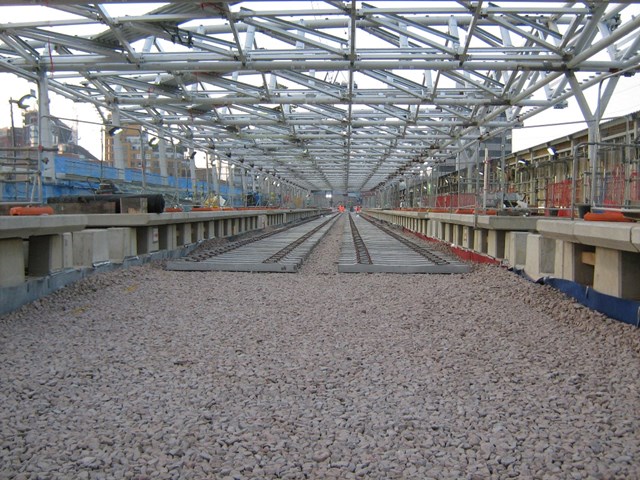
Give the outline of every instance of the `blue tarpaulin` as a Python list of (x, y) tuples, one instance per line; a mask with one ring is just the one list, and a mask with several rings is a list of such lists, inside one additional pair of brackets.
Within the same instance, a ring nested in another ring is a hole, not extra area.
[[(601, 293), (588, 286), (583, 285), (573, 281), (549, 277), (544, 277), (539, 279), (536, 283), (548, 285), (571, 297), (581, 304), (591, 309), (607, 315), (609, 317), (633, 326), (640, 327), (640, 301), (628, 300)], [(518, 274), (533, 281), (522, 269), (512, 269)]]
[(638, 301), (623, 299), (601, 293), (588, 286), (585, 286), (572, 281), (550, 277), (544, 277), (538, 281), (543, 284), (549, 285), (561, 291), (587, 307), (602, 313), (609, 317), (637, 327), (640, 327), (640, 302)]

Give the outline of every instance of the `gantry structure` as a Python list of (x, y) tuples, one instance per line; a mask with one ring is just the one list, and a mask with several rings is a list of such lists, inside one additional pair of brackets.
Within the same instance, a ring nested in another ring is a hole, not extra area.
[[(276, 2), (179, 0), (161, 4), (111, 1), (92, 3), (69, 0), (2, 1), (0, 5), (21, 5), (25, 14), (20, 20), (0, 25), (0, 70), (37, 82), (43, 147), (47, 147), (48, 97), (50, 91), (95, 106), (109, 130), (128, 124), (141, 125), (163, 141), (173, 141), (210, 154), (250, 172), (265, 172), (308, 191), (373, 192), (416, 168), (439, 164), (465, 165), (478, 151), (478, 146), (546, 110), (565, 107), (574, 96), (593, 133), (621, 74), (634, 74), (639, 65), (640, 17), (629, 2), (506, 1), (342, 2)], [(48, 9), (46, 20), (33, 20), (29, 14), (31, 8)], [(597, 107), (590, 106), (584, 91), (597, 86)]]

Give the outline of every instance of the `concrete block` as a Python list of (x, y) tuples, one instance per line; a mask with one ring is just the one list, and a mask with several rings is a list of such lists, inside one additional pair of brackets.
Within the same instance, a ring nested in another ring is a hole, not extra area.
[(474, 231), (474, 251), (481, 253), (488, 253), (487, 230), (479, 228)]
[(177, 225), (177, 245), (180, 247), (185, 245), (189, 245), (191, 242), (192, 234), (192, 230), (191, 223), (182, 223)]
[(519, 231), (532, 231), (536, 230), (538, 219), (534, 217), (527, 217), (523, 216), (519, 217), (513, 216), (497, 216), (479, 215), (477, 221), (478, 225), (484, 228), (492, 230)]
[(23, 250), (22, 248), (23, 264), (26, 266), (28, 264), (29, 252), (29, 243), (28, 241), (24, 241), (22, 242)]
[(112, 262), (121, 263), (125, 257), (137, 255), (137, 238), (135, 229), (125, 227), (107, 228), (108, 236), (109, 258)]
[(65, 269), (73, 267), (73, 236), (71, 232), (61, 234), (62, 240), (62, 267)]
[(464, 226), (463, 228), (462, 241), (462, 246), (465, 248), (469, 249), (473, 249), (474, 235), (474, 230), (473, 228), (468, 226)]
[(574, 227), (574, 235), (580, 243), (617, 250), (621, 250), (634, 252), (638, 251), (632, 242), (632, 230), (634, 226), (628, 223), (624, 224), (620, 223), (602, 222), (577, 222)]
[(430, 223), (432, 227), (431, 233), (432, 231), (431, 237), (439, 239), (442, 239), (441, 233), (442, 231), (442, 225), (440, 221), (435, 220), (431, 220)]
[(0, 216), (0, 239), (6, 239), (25, 238), (36, 235), (49, 235), (82, 230), (87, 224), (87, 215), (46, 215), (44, 216)]
[(192, 225), (192, 243), (196, 243), (205, 239), (205, 226), (203, 222), (197, 222), (193, 224)]
[(443, 240), (448, 243), (452, 243), (453, 239), (453, 225), (449, 223), (443, 223)]
[(137, 254), (145, 254), (157, 251), (159, 250), (159, 231), (158, 227), (139, 227), (136, 229), (137, 241), (136, 243), (137, 247)]
[(543, 276), (554, 274), (555, 260), (555, 240), (546, 238), (538, 234), (527, 234), (525, 272), (534, 279), (537, 279)]
[(216, 221), (208, 221), (204, 223), (205, 227), (205, 238), (207, 239), (211, 239), (216, 237), (215, 225)]
[(576, 221), (556, 219), (552, 220), (539, 219), (536, 226), (537, 232), (541, 234), (545, 237), (577, 243), (578, 241), (574, 234), (574, 226), (580, 222)]
[(108, 234), (106, 229), (86, 229), (78, 232), (73, 232), (73, 262), (75, 266), (85, 266), (89, 267), (97, 263), (109, 261)]
[(640, 226), (634, 226), (633, 228), (632, 226), (631, 239), (632, 243), (636, 250), (640, 252)]
[(421, 219), (420, 222), (420, 233), (424, 234), (422, 235), (427, 235), (429, 222), (427, 219)]
[(35, 236), (29, 238), (29, 245), (28, 266), (27, 270), (29, 276), (45, 276), (50, 274), (63, 268), (63, 243), (62, 234), (53, 235)]
[(592, 247), (567, 241), (560, 240), (556, 240), (555, 248), (554, 277), (577, 282), (583, 285), (593, 285), (594, 270), (593, 266), (582, 262), (582, 253), (590, 251)]
[(505, 238), (505, 257), (511, 266), (524, 266), (526, 262), (527, 249), (526, 251), (528, 233), (524, 232), (507, 232)]
[(224, 234), (224, 224), (225, 220), (224, 219), (220, 219), (215, 222), (215, 237), (218, 238), (222, 237)]
[(177, 248), (177, 226), (174, 224), (168, 224), (157, 227), (159, 228), (159, 250), (173, 250)]
[(640, 300), (640, 253), (629, 252), (601, 247), (596, 247), (596, 261), (594, 273), (593, 288), (599, 292), (621, 298), (636, 300)]
[(463, 226), (461, 225), (452, 225), (453, 233), (453, 243), (457, 246), (462, 246), (463, 240)]
[(6, 239), (0, 239), (0, 287), (11, 287), (21, 285), (25, 280), (25, 266), (23, 252), (23, 241), (19, 238), (10, 238)]
[(493, 257), (500, 259), (504, 258), (505, 254), (505, 231), (501, 230), (488, 230), (487, 247), (487, 254)]

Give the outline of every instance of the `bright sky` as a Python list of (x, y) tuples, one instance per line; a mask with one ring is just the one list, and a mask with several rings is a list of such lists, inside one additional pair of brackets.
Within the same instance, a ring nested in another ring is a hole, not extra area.
[[(582, 115), (575, 99), (570, 99), (568, 108), (561, 110), (549, 110), (526, 121), (525, 128), (514, 130), (513, 137), (513, 150), (518, 151), (568, 134), (586, 128)], [(52, 92), (50, 108), (52, 115), (67, 119), (76, 119), (78, 123), (64, 120), (67, 124), (76, 126), (80, 144), (99, 158), (102, 156), (101, 126), (82, 122), (101, 122), (93, 106), (82, 104), (77, 104)], [(605, 118), (619, 116), (634, 112), (640, 111), (640, 74), (634, 77), (620, 78), (616, 92), (603, 116)], [(10, 126), (10, 114), (9, 99), (19, 99), (37, 86), (11, 74), (1, 73), (0, 78), (2, 88), (0, 92), (0, 127)], [(28, 18), (33, 21), (44, 17), (46, 9), (39, 7), (1, 7), (3, 21), (18, 22), (25, 18), (25, 14), (28, 8)], [(134, 5), (130, 4), (108, 4), (110, 13), (117, 15), (142, 13), (155, 5)], [(586, 92), (591, 109), (595, 110), (597, 102), (597, 85)], [(14, 104), (14, 121), (16, 126), (22, 126), (21, 112)], [(311, 2), (316, 7), (327, 7), (323, 2)], [(582, 122), (563, 125), (557, 125), (568, 122)], [(60, 12), (60, 19), (65, 14)]]

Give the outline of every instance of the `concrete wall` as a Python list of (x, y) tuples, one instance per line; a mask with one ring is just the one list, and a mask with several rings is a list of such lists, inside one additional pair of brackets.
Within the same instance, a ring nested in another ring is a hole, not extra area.
[(95, 270), (104, 268), (105, 264), (128, 264), (141, 258), (170, 255), (174, 252), (181, 252), (207, 239), (240, 234), (249, 231), (329, 212), (312, 209), (292, 210), (259, 210), (147, 214), (134, 214), (55, 215), (39, 217), (16, 217), (0, 216), (0, 314), (8, 311), (76, 280)]
[(633, 223), (586, 222), (582, 220), (571, 220), (559, 218), (537, 217), (483, 216), (388, 210), (366, 210), (367, 214), (417, 233), (501, 260), (508, 265), (523, 268), (526, 274), (535, 279), (545, 276), (552, 276), (591, 286), (597, 291), (622, 298), (640, 300), (640, 225)]

